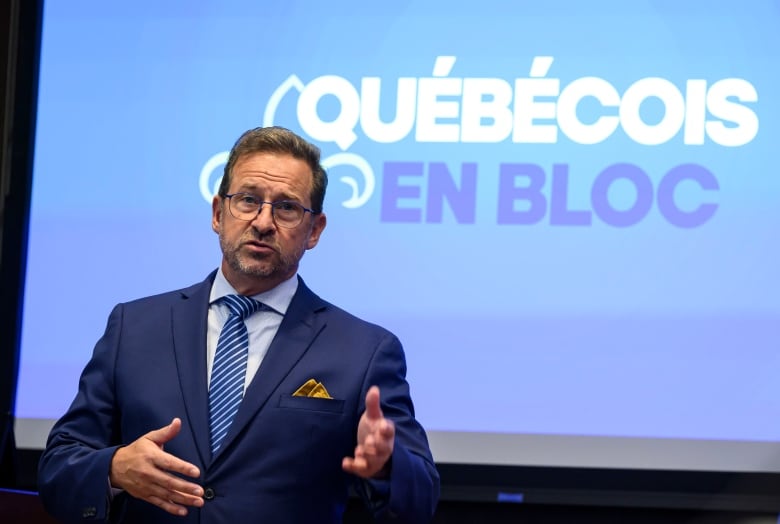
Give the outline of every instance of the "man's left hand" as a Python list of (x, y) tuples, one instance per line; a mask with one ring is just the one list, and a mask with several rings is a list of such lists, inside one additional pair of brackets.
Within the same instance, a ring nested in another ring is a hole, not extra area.
[(357, 445), (355, 449), (354, 457), (344, 457), (342, 464), (343, 470), (363, 478), (380, 478), (386, 476), (388, 472), (386, 466), (392, 454), (394, 442), (395, 428), (392, 421), (384, 417), (380, 405), (380, 389), (376, 386), (372, 386), (368, 391), (366, 397), (366, 409), (359, 421), (357, 436)]

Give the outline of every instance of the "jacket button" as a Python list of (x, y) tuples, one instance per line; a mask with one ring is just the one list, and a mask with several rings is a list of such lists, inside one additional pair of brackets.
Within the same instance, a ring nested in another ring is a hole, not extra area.
[(215, 498), (215, 490), (210, 487), (206, 487), (204, 491), (204, 499), (207, 500), (211, 500)]

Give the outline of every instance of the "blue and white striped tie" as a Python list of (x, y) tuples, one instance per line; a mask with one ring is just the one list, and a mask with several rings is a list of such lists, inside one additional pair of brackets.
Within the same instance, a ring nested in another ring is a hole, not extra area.
[(218, 300), (229, 307), (230, 313), (220, 333), (212, 368), (209, 392), (209, 400), (211, 447), (212, 456), (218, 450), (237, 412), (243, 396), (248, 354), (248, 335), (244, 319), (263, 307), (263, 304), (251, 298), (238, 295), (227, 295)]

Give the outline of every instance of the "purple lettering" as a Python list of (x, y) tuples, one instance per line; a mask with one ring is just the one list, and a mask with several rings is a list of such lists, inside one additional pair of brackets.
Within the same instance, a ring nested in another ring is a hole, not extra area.
[(710, 219), (715, 213), (718, 207), (716, 203), (703, 203), (693, 211), (686, 212), (678, 208), (674, 199), (675, 189), (680, 182), (686, 179), (696, 181), (703, 190), (719, 190), (719, 185), (717, 180), (711, 172), (704, 167), (696, 164), (684, 164), (675, 167), (667, 173), (658, 185), (657, 198), (659, 210), (669, 223), (681, 228), (693, 228), (701, 225)]
[(427, 211), (426, 220), (430, 223), (441, 223), (443, 218), (443, 205), (446, 199), (458, 223), (474, 223), (476, 211), (477, 179), (477, 163), (462, 163), (461, 168), (460, 190), (456, 185), (446, 164), (442, 162), (431, 162), (429, 169), (429, 176), (427, 196)]
[[(539, 165), (528, 164), (502, 163), (500, 167), (499, 181), (498, 224), (534, 224), (540, 221), (546, 214), (546, 200), (541, 191), (545, 181), (545, 172)], [(528, 203), (526, 210), (515, 210), (515, 203), (518, 199)], [(516, 180), (521, 177), (529, 179), (526, 186), (517, 187)]]
[(566, 164), (554, 164), (552, 175), (552, 186), (550, 198), (550, 225), (572, 225), (587, 226), (591, 225), (592, 213), (586, 210), (568, 210), (568, 172), (569, 166)]
[(402, 185), (400, 178), (404, 176), (413, 176), (418, 177), (423, 175), (423, 162), (385, 162), (384, 166), (380, 220), (384, 222), (401, 222), (408, 223), (421, 222), (422, 211), (418, 208), (401, 208), (398, 201), (404, 198), (420, 199), (420, 185)]
[[(651, 209), (653, 201), (653, 183), (642, 169), (632, 164), (620, 163), (609, 166), (598, 175), (591, 189), (591, 203), (594, 211), (599, 218), (609, 225), (617, 227), (626, 227), (634, 225), (643, 219)], [(626, 179), (633, 184), (636, 190), (636, 200), (630, 208), (625, 210), (616, 210), (609, 201), (608, 194), (610, 186), (619, 179)]]

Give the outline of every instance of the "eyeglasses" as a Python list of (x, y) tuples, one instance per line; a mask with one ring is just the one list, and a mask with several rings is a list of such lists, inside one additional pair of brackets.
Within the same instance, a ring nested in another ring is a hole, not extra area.
[(296, 202), (288, 201), (266, 202), (249, 193), (224, 194), (224, 198), (229, 199), (229, 209), (232, 216), (240, 220), (251, 221), (255, 219), (261, 211), (264, 204), (271, 205), (272, 217), (275, 224), (281, 227), (292, 228), (296, 227), (301, 223), (306, 212), (317, 214), (311, 209), (306, 208)]

